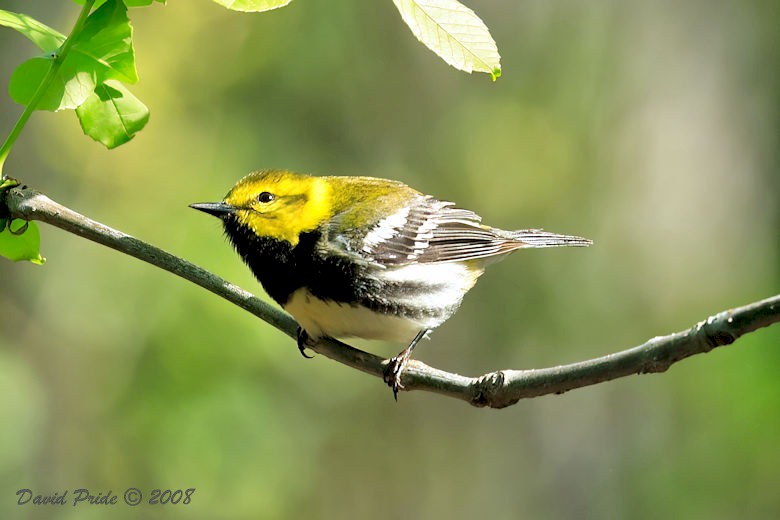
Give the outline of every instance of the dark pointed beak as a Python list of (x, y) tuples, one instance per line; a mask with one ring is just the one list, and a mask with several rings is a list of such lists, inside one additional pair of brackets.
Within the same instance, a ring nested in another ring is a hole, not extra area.
[(217, 217), (222, 218), (235, 212), (237, 208), (229, 204), (222, 202), (215, 203), (195, 203), (188, 205), (190, 207)]

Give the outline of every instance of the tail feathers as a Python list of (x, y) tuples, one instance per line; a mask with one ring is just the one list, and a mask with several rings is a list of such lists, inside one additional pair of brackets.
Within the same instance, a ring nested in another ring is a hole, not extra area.
[(519, 230), (510, 232), (513, 239), (523, 242), (525, 247), (541, 248), (548, 247), (570, 246), (571, 247), (584, 247), (592, 245), (592, 241), (588, 239), (576, 236), (564, 235), (547, 232), (537, 229), (531, 229), (527, 230)]

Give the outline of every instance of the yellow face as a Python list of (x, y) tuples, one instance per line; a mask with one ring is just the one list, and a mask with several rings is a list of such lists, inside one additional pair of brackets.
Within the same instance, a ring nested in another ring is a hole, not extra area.
[(298, 174), (284, 170), (265, 170), (250, 174), (239, 181), (225, 197), (224, 202), (236, 208), (235, 214), (240, 224), (247, 226), (257, 235), (286, 241), (295, 246), (298, 242), (300, 233), (314, 230), (319, 224), (332, 216), (333, 209), (330, 204), (329, 185), (320, 178)]

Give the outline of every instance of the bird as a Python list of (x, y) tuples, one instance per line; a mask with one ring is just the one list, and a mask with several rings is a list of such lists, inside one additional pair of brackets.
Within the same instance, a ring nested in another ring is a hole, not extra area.
[(283, 169), (266, 169), (253, 172), (240, 179), (220, 202), (193, 203), (190, 207), (221, 219), (226, 237), (271, 298), (298, 321), (297, 345), (302, 355), (308, 357), (304, 350), (324, 337), (376, 339), (403, 343), (405, 348), (387, 362), (383, 376), (396, 399), (403, 386), (401, 377), (417, 343), (454, 314), (487, 265), (519, 249), (591, 245), (593, 241), (577, 236), (552, 233), (539, 229), (505, 230), (484, 225), (479, 214), (420, 192), (399, 181), (363, 176), (314, 176)]

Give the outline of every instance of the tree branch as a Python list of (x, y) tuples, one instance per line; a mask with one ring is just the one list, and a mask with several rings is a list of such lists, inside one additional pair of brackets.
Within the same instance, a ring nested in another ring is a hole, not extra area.
[[(573, 364), (534, 370), (503, 370), (471, 378), (439, 370), (412, 359), (401, 377), (405, 390), (425, 390), (460, 399), (473, 405), (501, 408), (515, 404), (520, 399), (567, 391), (630, 375), (665, 371), (673, 364), (692, 355), (708, 352), (714, 348), (730, 344), (745, 334), (780, 321), (780, 294), (758, 302), (718, 313), (687, 330), (654, 338), (639, 346), (613, 354)], [(197, 266), (149, 244), (92, 220), (61, 205), (31, 189), (23, 187), (9, 190), (4, 200), (11, 217), (29, 220), (38, 220), (127, 254), (161, 268), (196, 284), (248, 311), (295, 339), (297, 324), (290, 316), (240, 288)], [(324, 340), (312, 346), (312, 350), (338, 362), (381, 378), (388, 361), (335, 340)]]

